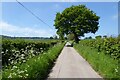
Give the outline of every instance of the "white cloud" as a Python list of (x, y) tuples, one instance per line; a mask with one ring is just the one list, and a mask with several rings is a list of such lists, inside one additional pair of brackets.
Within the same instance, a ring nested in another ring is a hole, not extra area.
[(16, 36), (26, 36), (31, 37), (29, 36), (34, 37), (32, 36), (37, 37), (48, 37), (52, 35), (51, 30), (44, 30), (39, 28), (25, 27), (21, 27), (12, 25), (8, 23), (2, 21), (1, 23), (0, 21), (0, 30), (2, 30), (2, 35)]
[(118, 19), (118, 14), (116, 14), (112, 16), (112, 19)]

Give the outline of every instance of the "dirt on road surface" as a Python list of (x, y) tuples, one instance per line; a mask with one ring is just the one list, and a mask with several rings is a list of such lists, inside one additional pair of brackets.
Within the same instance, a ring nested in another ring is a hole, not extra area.
[(64, 47), (55, 64), (51, 72), (52, 73), (50, 73), (48, 78), (102, 78), (101, 76), (96, 73), (98, 72), (95, 72), (86, 60), (79, 55), (73, 47)]

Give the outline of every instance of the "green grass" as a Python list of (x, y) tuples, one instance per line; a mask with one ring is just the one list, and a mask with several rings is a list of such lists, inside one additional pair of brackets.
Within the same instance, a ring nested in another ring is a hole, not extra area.
[(2, 79), (2, 72), (1, 74), (2, 71), (0, 69), (0, 80)]
[(79, 45), (81, 44), (77, 44), (73, 47), (87, 60), (90, 64), (102, 77), (106, 79), (111, 80), (114, 78), (118, 78), (113, 80), (117, 80), (119, 77), (120, 79), (120, 77), (118, 69), (118, 61), (112, 58), (108, 55), (106, 55), (102, 52), (98, 52), (97, 50), (87, 46)]
[(10, 78), (18, 79), (25, 78), (30, 79), (28, 78), (35, 80), (33, 79), (38, 79), (38, 80), (42, 78), (43, 79), (47, 78), (48, 74), (54, 63), (54, 62), (58, 56), (62, 49), (64, 45), (63, 43), (60, 43), (56, 45), (50, 49), (46, 52), (44, 52), (44, 53), (34, 57), (29, 60), (25, 63), (24, 63), (21, 65), (19, 64), (13, 67), (13, 69), (4, 70), (3, 73), (3, 80), (9, 77)]

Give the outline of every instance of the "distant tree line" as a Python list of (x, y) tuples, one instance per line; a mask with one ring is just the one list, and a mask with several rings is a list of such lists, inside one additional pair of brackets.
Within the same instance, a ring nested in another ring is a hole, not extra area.
[[(102, 36), (100, 35), (96, 36), (95, 35), (95, 39), (107, 38), (110, 36), (104, 35)], [(85, 37), (84, 39), (93, 39), (90, 35), (89, 37)], [(120, 34), (117, 36), (116, 37), (120, 38)], [(110, 37), (113, 37), (112, 34)]]
[[(0, 37), (4, 38), (13, 39), (52, 39), (54, 37), (50, 38), (52, 37), (14, 37), (2, 35), (0, 35)], [(56, 39), (55, 37), (54, 39)]]

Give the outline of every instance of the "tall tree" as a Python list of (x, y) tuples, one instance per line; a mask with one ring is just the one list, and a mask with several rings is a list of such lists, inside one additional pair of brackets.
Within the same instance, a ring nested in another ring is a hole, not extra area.
[(72, 35), (73, 33), (75, 37), (74, 37), (76, 42), (80, 41), (79, 40), (79, 37), (82, 36), (84, 36), (85, 33), (90, 33), (90, 32), (95, 34), (95, 33), (98, 29), (99, 28), (98, 23), (99, 25), (99, 19), (100, 17), (96, 15), (97, 14), (92, 11), (93, 10), (88, 9), (85, 5), (80, 5), (76, 6), (72, 6), (68, 8), (67, 8), (62, 12), (61, 13), (59, 12), (56, 14), (55, 23), (54, 25), (57, 30), (57, 34), (60, 36), (64, 36), (65, 34), (67, 35), (72, 33)]

